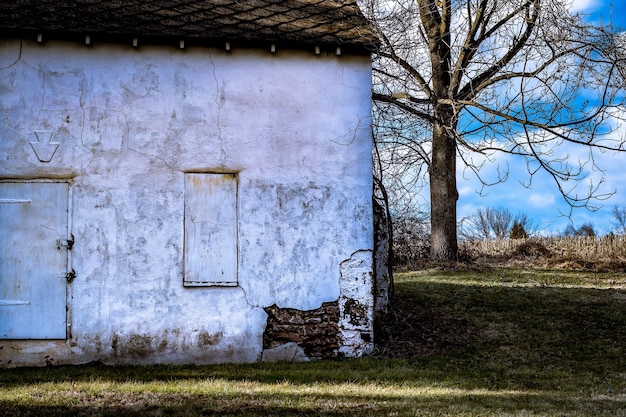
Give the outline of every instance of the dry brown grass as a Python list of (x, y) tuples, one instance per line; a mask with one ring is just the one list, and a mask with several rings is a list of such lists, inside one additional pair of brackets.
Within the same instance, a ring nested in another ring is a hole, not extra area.
[(607, 235), (603, 237), (554, 237), (462, 242), (459, 246), (459, 262), (452, 265), (434, 265), (427, 259), (429, 251), (427, 242), (421, 241), (404, 242), (400, 245), (394, 245), (394, 263), (396, 270), (410, 271), (431, 269), (435, 266), (443, 269), (466, 270), (482, 270), (489, 267), (531, 267), (597, 271), (605, 271), (626, 272), (626, 236)]
[(475, 241), (462, 243), (460, 249), (464, 259), (471, 264), (480, 267), (498, 266), (551, 268), (573, 270), (626, 272), (626, 236), (609, 236), (600, 238), (588, 237), (560, 237), (521, 239), (513, 239), (494, 241)]

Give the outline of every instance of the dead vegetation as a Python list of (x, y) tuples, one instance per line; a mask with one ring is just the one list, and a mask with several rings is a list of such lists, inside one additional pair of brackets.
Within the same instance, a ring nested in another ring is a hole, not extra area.
[(607, 235), (603, 237), (556, 237), (492, 240), (475, 240), (462, 242), (459, 246), (459, 261), (452, 264), (433, 264), (428, 258), (429, 251), (428, 244), (422, 240), (414, 241), (404, 241), (394, 244), (394, 263), (396, 271), (437, 269), (468, 270), (480, 271), (493, 267), (516, 267), (523, 266), (539, 268), (549, 268), (603, 272), (626, 272), (626, 236)]
[(480, 269), (492, 267), (516, 267), (523, 266), (527, 267), (605, 272), (626, 272), (626, 236), (608, 235), (600, 238), (594, 237), (560, 237), (464, 242), (461, 246), (464, 260)]

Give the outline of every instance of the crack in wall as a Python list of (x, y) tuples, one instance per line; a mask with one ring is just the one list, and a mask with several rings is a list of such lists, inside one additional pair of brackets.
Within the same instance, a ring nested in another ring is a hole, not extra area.
[(226, 153), (224, 148), (222, 135), (221, 124), (221, 114), (223, 97), (220, 89), (220, 85), (217, 76), (216, 66), (211, 52), (209, 49), (208, 53), (212, 68), (212, 75), (215, 82), (215, 86), (216, 90), (214, 102), (215, 102), (217, 109), (217, 121), (216, 126), (218, 133), (218, 138), (220, 149), (222, 159), (221, 164), (223, 167), (226, 163)]
[(14, 66), (21, 61), (22, 61), (23, 41), (24, 40), (20, 39), (19, 50), (18, 56), (15, 61), (14, 61), (10, 64), (4, 67), (0, 68), (0, 71), (8, 69)]

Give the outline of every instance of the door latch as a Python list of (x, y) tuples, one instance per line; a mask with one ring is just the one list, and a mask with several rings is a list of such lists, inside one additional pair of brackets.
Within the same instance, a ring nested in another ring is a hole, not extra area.
[(57, 249), (59, 250), (63, 247), (64, 247), (68, 248), (66, 249), (71, 251), (74, 244), (74, 235), (70, 233), (70, 238), (66, 240), (62, 240), (61, 238), (57, 238), (56, 242), (57, 244)]

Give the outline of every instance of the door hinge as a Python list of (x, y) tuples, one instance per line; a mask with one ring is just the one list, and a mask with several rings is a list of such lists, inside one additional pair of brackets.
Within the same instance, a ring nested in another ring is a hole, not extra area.
[(70, 238), (66, 240), (62, 240), (61, 238), (57, 238), (57, 249), (59, 250), (63, 247), (64, 247), (68, 248), (66, 249), (71, 251), (75, 241), (74, 236), (71, 232), (70, 237)]
[(66, 273), (65, 276), (66, 279), (68, 283), (71, 283), (76, 277), (76, 273), (74, 269), (72, 267), (72, 270)]

